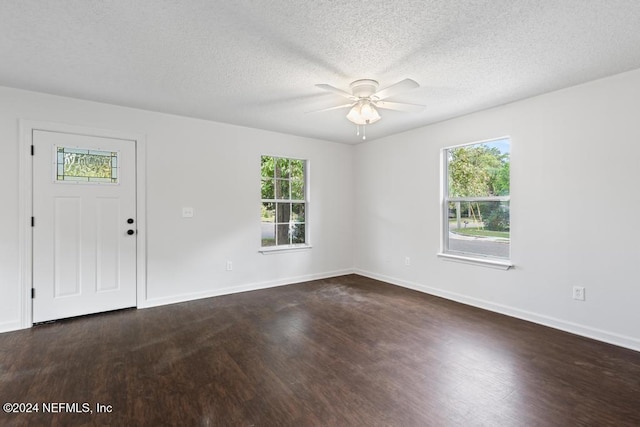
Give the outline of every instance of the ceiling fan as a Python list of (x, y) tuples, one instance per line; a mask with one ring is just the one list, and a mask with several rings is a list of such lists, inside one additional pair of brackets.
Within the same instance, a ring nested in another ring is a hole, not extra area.
[(426, 107), (423, 105), (386, 101), (386, 99), (401, 92), (419, 87), (418, 83), (411, 79), (405, 79), (378, 91), (379, 85), (377, 81), (370, 79), (359, 79), (350, 84), (351, 94), (328, 84), (317, 84), (316, 87), (337, 94), (350, 100), (348, 103), (316, 111), (319, 112), (351, 107), (351, 109), (347, 115), (347, 119), (356, 124), (357, 128), (357, 135), (360, 135), (360, 128), (362, 125), (363, 140), (366, 139), (365, 126), (376, 122), (382, 118), (376, 108), (387, 109), (408, 112), (417, 112), (421, 111)]

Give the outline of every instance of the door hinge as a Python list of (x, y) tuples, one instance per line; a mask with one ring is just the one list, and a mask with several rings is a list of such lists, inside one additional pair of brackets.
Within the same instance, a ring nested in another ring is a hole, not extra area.
[(35, 297), (35, 288), (32, 288), (31, 291), (31, 298), (34, 299)]
[(32, 216), (31, 219), (31, 226), (34, 227), (35, 225), (35, 217)]
[(34, 145), (31, 145), (31, 154), (33, 157), (35, 153), (35, 149)]

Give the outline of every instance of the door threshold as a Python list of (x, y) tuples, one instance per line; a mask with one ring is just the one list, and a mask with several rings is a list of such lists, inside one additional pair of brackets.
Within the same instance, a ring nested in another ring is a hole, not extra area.
[(90, 313), (88, 314), (69, 317), (38, 322), (33, 322), (33, 327), (59, 323), (84, 319), (97, 317), (103, 315), (107, 315), (114, 314), (127, 311), (137, 310), (137, 307), (127, 307), (124, 308), (95, 313)]

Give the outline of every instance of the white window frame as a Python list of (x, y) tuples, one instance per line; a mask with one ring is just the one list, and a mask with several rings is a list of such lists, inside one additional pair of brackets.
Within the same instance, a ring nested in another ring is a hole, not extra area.
[[(437, 255), (447, 261), (453, 261), (507, 270), (513, 266), (511, 259), (511, 242), (509, 242), (509, 258), (502, 258), (473, 253), (453, 251), (449, 250), (449, 203), (454, 202), (510, 202), (510, 194), (506, 196), (470, 197), (449, 197), (448, 192), (449, 190), (448, 151), (452, 149), (469, 146), (485, 144), (506, 139), (511, 145), (511, 139), (508, 135), (502, 137), (445, 147), (441, 149), (441, 219), (440, 223), (441, 233), (440, 251)], [(511, 218), (511, 212), (509, 214)]]
[[(303, 203), (305, 212), (304, 224), (305, 228), (305, 243), (271, 246), (260, 246), (259, 252), (266, 255), (269, 254), (289, 252), (303, 250), (312, 248), (310, 241), (310, 188), (309, 184), (310, 168), (310, 160), (298, 157), (274, 154), (260, 154), (260, 160), (263, 157), (271, 157), (275, 159), (282, 159), (304, 161), (304, 199), (262, 199), (262, 194), (260, 194), (260, 206), (264, 203)], [(260, 172), (260, 180), (262, 180), (262, 176)], [(277, 234), (277, 226), (276, 231)]]

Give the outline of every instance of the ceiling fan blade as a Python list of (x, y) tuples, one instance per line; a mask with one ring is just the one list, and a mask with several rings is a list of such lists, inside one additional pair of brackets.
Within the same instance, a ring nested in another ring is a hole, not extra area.
[(427, 106), (416, 104), (400, 103), (396, 102), (382, 101), (378, 101), (374, 102), (375, 106), (383, 109), (387, 109), (408, 112), (419, 112), (423, 110)]
[(349, 99), (355, 100), (356, 98), (351, 94), (347, 92), (330, 85), (326, 84), (316, 84), (315, 86), (319, 88), (327, 91), (332, 92)]
[(356, 104), (353, 101), (352, 103), (344, 104), (338, 106), (332, 107), (327, 108), (318, 110), (311, 111), (305, 112), (308, 113), (314, 113), (327, 111), (344, 108), (351, 107)]
[(415, 81), (411, 79), (404, 79), (375, 93), (374, 96), (376, 98), (382, 100), (401, 92), (419, 87), (419, 84)]

